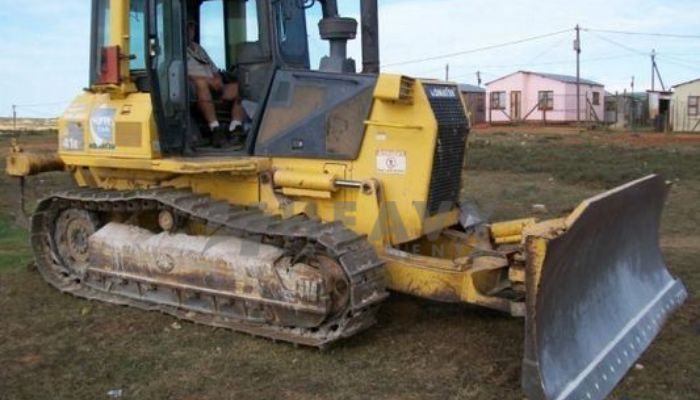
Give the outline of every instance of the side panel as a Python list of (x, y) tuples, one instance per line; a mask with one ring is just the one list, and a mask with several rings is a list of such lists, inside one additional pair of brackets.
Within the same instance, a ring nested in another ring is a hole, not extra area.
[(356, 158), (364, 135), (364, 122), (369, 114), (376, 77), (359, 75), (346, 75), (294, 70), (282, 70), (277, 72), (258, 132), (255, 154), (261, 156), (351, 160)]
[[(461, 182), (462, 160), (459, 164), (450, 162), (452, 157), (445, 158), (446, 151), (463, 153), (464, 149), (461, 139), (455, 143), (445, 141), (442, 148), (438, 147), (438, 132), (440, 125), (445, 132), (452, 132), (450, 127), (439, 122), (435, 113), (440, 111), (439, 106), (433, 107), (428, 96), (431, 87), (449, 89), (455, 87), (416, 81), (410, 89), (410, 102), (375, 100), (370, 118), (367, 122), (367, 132), (360, 156), (352, 165), (351, 179), (363, 180), (373, 176), (381, 183), (384, 213), (388, 221), (390, 232), (389, 241), (393, 244), (405, 243), (419, 238), (426, 234), (457, 223), (457, 211), (441, 208), (442, 213), (428, 213), (431, 182), (436, 182), (433, 192), (438, 196), (435, 202), (439, 206), (444, 198), (438, 192), (442, 178), (438, 175), (435, 181), (434, 161), (441, 165), (445, 161), (451, 165), (452, 171), (443, 171), (450, 179), (450, 185), (457, 184), (454, 195), (458, 196)], [(457, 108), (453, 108), (461, 117), (454, 114), (454, 119), (466, 120), (464, 108), (458, 99)]]
[(145, 93), (134, 93), (122, 99), (111, 99), (109, 94), (93, 94), (85, 93), (74, 100), (59, 121), (59, 151), (60, 155), (103, 157), (135, 158), (150, 159), (159, 157), (157, 137), (153, 123), (151, 101), (150, 95)]
[[(365, 123), (365, 132), (359, 156), (355, 161), (341, 162), (346, 165), (346, 179), (361, 181), (376, 180), (380, 186), (378, 212), (363, 208), (363, 195), (359, 189), (342, 189), (335, 193), (332, 199), (320, 199), (298, 198), (313, 205), (314, 211), (324, 220), (341, 220), (351, 229), (368, 235), (371, 242), (380, 247), (390, 243), (395, 245), (408, 242), (457, 223), (456, 203), (460, 192), (462, 167), (468, 124), (463, 105), (454, 86), (413, 82), (404, 100), (394, 101), (378, 96), (383, 93), (384, 84), (394, 77), (380, 76), (370, 116)], [(273, 168), (315, 174), (334, 173), (328, 166), (329, 161), (285, 158), (273, 158)]]

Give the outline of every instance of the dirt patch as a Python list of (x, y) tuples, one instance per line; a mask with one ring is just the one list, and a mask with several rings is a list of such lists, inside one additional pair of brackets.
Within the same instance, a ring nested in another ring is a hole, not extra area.
[(521, 134), (544, 135), (552, 134), (561, 135), (576, 135), (586, 132), (586, 129), (570, 126), (552, 126), (530, 125), (521, 125), (517, 126), (503, 125), (494, 125), (482, 124), (474, 127), (473, 132), (477, 134), (484, 134), (488, 135), (493, 134), (512, 134), (517, 133)]
[(57, 151), (57, 147), (58, 139), (56, 130), (47, 130), (45, 131), (29, 132), (8, 134), (0, 135), (0, 154), (3, 164), (5, 159), (11, 148), (11, 144), (14, 140), (24, 149), (28, 151), (51, 152)]
[(11, 118), (0, 118), (0, 133), (7, 132), (26, 132), (46, 130), (56, 130), (58, 121), (56, 118), (19, 118), (15, 121)]
[(567, 137), (565, 143), (577, 144), (578, 143), (587, 143), (591, 141), (595, 141), (601, 144), (611, 144), (624, 146), (641, 147), (656, 147), (686, 145), (700, 146), (700, 134), (670, 134), (648, 133), (614, 133), (610, 134), (600, 133), (593, 133), (579, 135), (575, 137)]

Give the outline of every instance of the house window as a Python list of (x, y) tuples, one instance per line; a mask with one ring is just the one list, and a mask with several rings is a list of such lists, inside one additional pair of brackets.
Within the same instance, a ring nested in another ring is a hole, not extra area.
[(506, 93), (505, 91), (501, 91), (499, 92), (492, 92), (490, 95), (490, 108), (493, 110), (504, 110), (506, 105)]
[(596, 106), (600, 105), (600, 93), (598, 92), (593, 92), (592, 95), (592, 103), (595, 107)]
[(554, 110), (554, 98), (553, 91), (540, 91), (538, 95), (538, 110)]
[(688, 101), (688, 116), (695, 117), (696, 117), (700, 114), (699, 110), (700, 104), (700, 96), (689, 96)]

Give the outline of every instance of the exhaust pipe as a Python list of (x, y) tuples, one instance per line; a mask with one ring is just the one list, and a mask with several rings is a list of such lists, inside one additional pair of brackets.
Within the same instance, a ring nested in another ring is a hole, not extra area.
[(344, 73), (355, 73), (356, 69), (355, 61), (347, 56), (347, 44), (348, 40), (355, 39), (357, 32), (357, 21), (352, 18), (345, 18), (339, 16), (337, 4), (337, 0), (322, 0), (323, 19), (319, 23), (319, 32), (322, 39), (328, 41), (330, 45), (329, 55), (321, 59), (320, 67), (320, 71)]
[(380, 71), (380, 58), (378, 20), (378, 4), (377, 0), (361, 0), (362, 55), (363, 59), (363, 73), (370, 74), (378, 74)]

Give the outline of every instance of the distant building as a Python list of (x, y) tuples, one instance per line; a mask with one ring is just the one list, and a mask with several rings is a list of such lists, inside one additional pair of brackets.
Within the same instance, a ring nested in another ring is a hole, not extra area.
[(477, 124), (486, 122), (486, 89), (477, 86), (466, 84), (460, 84), (459, 89), (470, 116), (470, 120), (472, 124)]
[(618, 102), (617, 95), (606, 91), (605, 94), (604, 107), (605, 113), (604, 122), (611, 125), (617, 122), (619, 117), (618, 108)]
[(700, 132), (700, 78), (691, 81), (679, 84), (673, 87), (674, 91), (671, 103), (671, 124), (674, 132)]
[[(525, 122), (564, 123), (577, 121), (576, 82), (576, 77), (564, 75), (524, 71), (519, 71), (487, 83), (487, 121), (494, 123)], [(605, 91), (604, 85), (587, 79), (580, 79), (580, 121), (590, 121), (603, 122), (605, 115), (604, 103)]]
[(652, 97), (648, 92), (629, 92), (625, 91), (621, 93), (617, 92), (614, 94), (606, 94), (605, 105), (606, 109), (605, 116), (605, 123), (616, 129), (632, 129), (636, 127), (648, 126), (650, 121), (650, 100)]
[(648, 95), (648, 116), (651, 123), (657, 132), (663, 132), (667, 131), (670, 121), (670, 108), (672, 96), (672, 91), (651, 91), (647, 91)]

